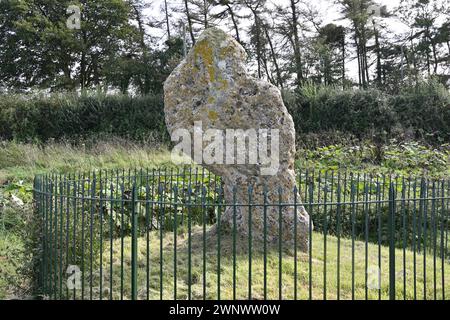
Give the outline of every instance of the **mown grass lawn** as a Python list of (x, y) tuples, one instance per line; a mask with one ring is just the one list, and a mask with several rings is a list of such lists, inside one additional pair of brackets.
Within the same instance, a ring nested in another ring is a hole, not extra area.
[[(179, 233), (175, 247), (173, 233), (166, 233), (162, 238), (163, 258), (161, 267), (160, 262), (161, 235), (157, 232), (151, 232), (149, 236), (149, 264), (147, 264), (147, 242), (145, 237), (138, 239), (138, 299), (159, 299), (162, 291), (162, 299), (175, 299), (174, 285), (176, 285), (176, 299), (188, 299), (190, 289), (192, 299), (203, 299), (204, 289), (206, 299), (218, 299), (218, 256), (217, 236), (206, 232), (205, 259), (203, 253), (203, 230), (199, 227), (192, 229), (191, 242), (191, 283), (189, 287), (189, 244), (187, 232)], [(340, 260), (338, 265), (338, 240), (335, 236), (327, 236), (327, 250), (324, 254), (324, 235), (314, 232), (311, 259), (311, 299), (337, 299), (339, 294), (339, 299), (352, 299), (352, 281), (354, 281), (354, 299), (366, 299), (366, 281), (365, 242), (354, 241), (354, 273), (352, 273), (352, 239), (340, 239)], [(433, 255), (416, 254), (415, 261), (413, 252), (409, 250), (396, 249), (396, 299), (409, 299), (442, 299), (444, 288), (446, 300), (450, 295), (450, 265), (448, 261), (442, 265), (441, 258), (437, 257), (435, 271)], [(236, 270), (236, 299), (249, 299), (249, 269), (251, 265), (251, 299), (264, 299), (264, 257), (261, 245), (253, 244), (251, 264), (249, 264), (248, 239), (237, 239)], [(281, 299), (294, 299), (294, 289), (297, 284), (297, 299), (308, 299), (310, 287), (309, 276), (309, 257), (306, 253), (298, 252), (297, 263), (297, 283), (295, 279), (294, 251), (290, 248), (285, 248), (282, 255), (281, 266)], [(124, 257), (122, 270), (121, 265), (121, 239), (113, 240), (112, 289), (112, 299), (121, 299), (121, 285), (124, 300), (131, 298), (131, 245), (130, 238), (125, 238), (123, 249)], [(369, 243), (367, 253), (368, 282), (367, 299), (389, 299), (389, 252), (387, 247), (381, 246), (381, 277), (380, 290), (376, 289), (378, 282), (378, 245)], [(233, 243), (231, 237), (224, 234), (221, 238), (220, 261), (220, 299), (233, 299)], [(280, 263), (278, 249), (270, 246), (267, 251), (267, 299), (279, 299), (279, 273)], [(110, 251), (109, 242), (105, 242), (105, 248), (103, 256), (103, 299), (110, 299)], [(93, 299), (99, 299), (98, 269), (93, 272)], [(89, 298), (90, 277), (85, 277), (85, 298)], [(176, 251), (176, 283), (174, 268), (174, 247)], [(85, 274), (89, 273), (89, 263), (87, 265)], [(338, 288), (338, 266), (340, 275)], [(80, 291), (75, 294), (80, 299)], [(149, 285), (147, 290), (147, 274)], [(123, 285), (121, 282), (123, 272)]]

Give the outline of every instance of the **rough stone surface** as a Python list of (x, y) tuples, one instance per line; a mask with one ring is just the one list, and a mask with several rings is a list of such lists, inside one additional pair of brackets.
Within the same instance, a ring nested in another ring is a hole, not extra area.
[[(233, 186), (236, 186), (236, 203), (249, 204), (248, 185), (253, 186), (252, 203), (264, 204), (264, 185), (267, 189), (267, 203), (279, 203), (281, 193), (281, 203), (293, 204), (296, 196), (297, 206), (282, 206), (282, 240), (291, 242), (294, 238), (294, 225), (297, 229), (297, 244), (299, 249), (306, 251), (308, 247), (310, 217), (300, 202), (300, 196), (294, 192), (296, 180), (294, 168), (295, 142), (295, 131), (292, 118), (284, 105), (279, 89), (267, 82), (248, 75), (245, 67), (246, 53), (240, 44), (220, 29), (212, 28), (205, 30), (187, 56), (167, 79), (164, 85), (165, 103), (165, 118), (169, 133), (181, 128), (193, 131), (194, 121), (202, 121), (203, 130), (210, 129), (243, 129), (260, 128), (279, 129), (279, 169), (275, 175), (260, 175), (260, 165), (234, 165), (220, 164), (204, 165), (207, 169), (223, 178), (224, 184), (224, 195), (226, 203), (233, 203)], [(279, 206), (269, 206), (266, 211), (267, 223), (267, 241), (279, 241)], [(252, 227), (252, 236), (256, 239), (263, 239), (264, 213), (262, 206), (258, 206), (251, 209)], [(237, 206), (236, 211), (236, 227), (241, 236), (248, 236), (249, 206)], [(234, 207), (227, 207), (221, 218), (221, 228), (231, 229), (233, 224)]]

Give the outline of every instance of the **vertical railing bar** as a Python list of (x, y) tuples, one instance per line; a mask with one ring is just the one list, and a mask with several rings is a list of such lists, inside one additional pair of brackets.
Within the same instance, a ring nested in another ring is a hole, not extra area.
[[(77, 257), (76, 255), (77, 249), (76, 245), (77, 241), (76, 242), (77, 236), (77, 223), (78, 221), (77, 216), (77, 212), (78, 208), (77, 203), (79, 198), (78, 195), (78, 184), (75, 176), (74, 174), (73, 189), (73, 201), (72, 205), (73, 211), (73, 250), (72, 259), (73, 259), (72, 263), (73, 265), (77, 265)], [(73, 287), (73, 300), (76, 300), (76, 293), (77, 287), (75, 284)], [(80, 179), (80, 175), (78, 175), (78, 183)]]
[(308, 249), (309, 259), (308, 263), (309, 267), (308, 269), (309, 273), (309, 281), (308, 285), (309, 291), (309, 300), (312, 300), (312, 226), (313, 206), (312, 204), (314, 200), (313, 197), (314, 193), (314, 181), (312, 180), (310, 181), (309, 192), (309, 216), (310, 218), (308, 222), (309, 226), (308, 234), (309, 238), (309, 251)]
[(248, 194), (248, 300), (252, 300), (252, 192), (253, 190), (251, 185), (249, 185), (247, 190)]
[(365, 239), (364, 243), (365, 247), (364, 251), (365, 253), (365, 300), (368, 300), (368, 253), (369, 231), (369, 223), (368, 208), (369, 196), (368, 187), (367, 176), (368, 175), (364, 174), (364, 233)]
[[(408, 217), (410, 216), (411, 212), (411, 188), (412, 182), (411, 184), (412, 178), (410, 174), (408, 178), (408, 183), (407, 206), (407, 211)], [(404, 243), (405, 251), (408, 244), (408, 236), (406, 238), (406, 242)], [(409, 226), (412, 222), (410, 217), (410, 221), (409, 219), (406, 224), (409, 229), (408, 224)], [(407, 264), (406, 257), (404, 262), (405, 264), (404, 268), (406, 269), (406, 262)]]
[[(178, 238), (177, 234), (178, 220), (177, 222), (178, 212), (178, 185), (176, 184), (173, 191), (174, 193), (175, 208), (174, 209), (174, 246), (173, 244), (174, 252), (173, 260), (174, 270), (174, 300), (177, 300), (177, 238)], [(149, 274), (147, 270), (147, 290), (148, 292), (149, 284)], [(147, 253), (148, 251), (150, 249), (147, 249)], [(147, 229), (147, 233), (148, 235), (148, 231)], [(148, 188), (148, 183), (147, 186)]]
[(436, 183), (433, 179), (432, 186), (432, 205), (431, 222), (432, 232), (430, 232), (430, 237), (433, 242), (432, 246), (433, 250), (433, 296), (434, 300), (437, 300), (437, 287), (436, 268), (437, 264), (436, 257), (436, 236), (437, 238), (436, 231)]
[[(355, 300), (355, 220), (356, 210), (355, 197), (356, 193), (355, 186), (354, 176), (352, 173), (351, 180), (351, 196), (350, 194), (351, 200), (351, 245), (352, 251), (351, 256), (352, 254), (351, 263), (351, 278), (352, 296), (352, 300)], [(359, 173), (358, 175), (358, 180), (359, 178)]]
[(47, 180), (46, 185), (47, 183), (46, 192), (46, 205), (48, 225), (48, 239), (49, 237), (48, 245), (48, 249), (47, 251), (48, 255), (47, 272), (47, 276), (46, 283), (48, 297), (51, 298), (52, 292), (52, 275), (53, 271), (52, 262), (53, 238), (53, 181), (52, 176), (47, 175), (46, 180)]
[(267, 300), (267, 207), (268, 201), (267, 197), (268, 191), (267, 185), (264, 185), (264, 197), (263, 218), (263, 225), (264, 223), (263, 229), (264, 227), (263, 234), (263, 270), (264, 296), (264, 300)]
[(233, 192), (232, 190), (233, 196), (233, 230), (232, 234), (233, 238), (233, 300), (236, 300), (236, 240), (237, 224), (237, 220), (236, 213), (237, 215), (236, 209), (237, 211), (236, 204), (236, 195), (237, 189), (236, 191), (236, 186), (233, 186)]
[(192, 283), (192, 266), (191, 255), (192, 241), (191, 237), (192, 233), (191, 226), (192, 205), (191, 200), (192, 191), (191, 187), (191, 183), (189, 183), (188, 190), (188, 200), (187, 204), (188, 210), (188, 300), (191, 300), (192, 288), (191, 289)]
[(163, 262), (164, 254), (163, 250), (164, 246), (164, 235), (165, 215), (165, 211), (166, 201), (164, 201), (165, 194), (166, 180), (164, 178), (164, 182), (159, 185), (159, 191), (160, 207), (159, 205), (160, 213), (160, 223), (159, 227), (160, 235), (160, 245), (159, 249), (160, 253), (160, 271), (159, 269), (160, 277), (160, 300), (163, 300), (163, 280), (164, 276), (163, 272), (163, 268), (164, 260)]
[(218, 191), (218, 196), (217, 200), (218, 204), (217, 213), (217, 300), (219, 300), (220, 302), (221, 296), (221, 243), (221, 232), (222, 234), (221, 225), (221, 221), (222, 217), (221, 216), (223, 191), (222, 186), (219, 186)]
[(42, 203), (43, 221), (43, 237), (42, 260), (42, 293), (45, 298), (46, 295), (46, 278), (47, 276), (46, 271), (47, 257), (48, 237), (47, 230), (48, 232), (47, 209), (47, 183), (45, 175), (41, 175), (40, 180), (40, 189), (41, 193), (40, 198)]
[(337, 183), (337, 204), (336, 208), (337, 220), (337, 300), (340, 300), (340, 296), (341, 294), (340, 290), (341, 284), (341, 181), (340, 172), (338, 172)]
[(63, 248), (64, 244), (63, 241), (64, 219), (63, 215), (64, 209), (64, 196), (65, 188), (64, 190), (65, 183), (65, 179), (66, 181), (65, 175), (61, 176), (60, 174), (60, 186), (59, 190), (60, 192), (60, 196), (59, 194), (60, 201), (59, 206), (60, 204), (59, 212), (60, 216), (59, 235), (60, 233), (59, 241), (60, 245), (59, 246), (59, 297), (60, 301), (62, 299), (62, 295), (63, 289), (62, 290), (63, 282)]
[(48, 221), (48, 234), (49, 240), (48, 252), (47, 277), (47, 289), (48, 297), (51, 298), (52, 292), (52, 275), (53, 271), (52, 262), (53, 238), (53, 184), (54, 182), (52, 176), (47, 175), (47, 193), (46, 198), (47, 205), (46, 205)]
[(90, 253), (89, 257), (90, 257), (89, 271), (90, 279), (89, 297), (91, 301), (93, 298), (93, 246), (94, 224), (94, 214), (96, 202), (95, 200), (96, 196), (96, 183), (97, 181), (95, 171), (93, 172), (91, 188), (90, 201), (91, 206), (90, 215), (90, 248), (89, 246)]
[(403, 269), (402, 274), (403, 272), (403, 300), (406, 300), (406, 201), (405, 203), (406, 196), (406, 192), (405, 179), (406, 178), (402, 177), (402, 188), (401, 199), (402, 221), (402, 257)]
[(377, 236), (378, 244), (378, 300), (381, 300), (382, 284), (381, 271), (382, 273), (382, 258), (381, 249), (382, 231), (382, 227), (381, 206), (381, 189), (378, 175), (377, 177), (376, 184), (376, 199), (377, 203), (376, 207), (378, 224), (378, 231), (377, 229), (378, 237)]
[(113, 177), (111, 173), (110, 194), (110, 211), (109, 222), (110, 232), (109, 237), (110, 237), (109, 241), (110, 249), (110, 259), (109, 263), (110, 265), (109, 274), (110, 272), (109, 281), (109, 299), (113, 301), (113, 254), (114, 256), (113, 247), (113, 243), (114, 225), (114, 221), (113, 217), (114, 211), (114, 189), (112, 181)]
[(389, 288), (389, 294), (390, 300), (395, 300), (395, 283), (396, 279), (395, 266), (395, 188), (394, 183), (390, 178), (389, 197), (389, 203), (390, 207), (389, 214), (389, 237), (390, 241), (389, 246)]
[(297, 189), (297, 185), (294, 185), (294, 191), (293, 189), (294, 195), (294, 232), (293, 236), (294, 242), (294, 290), (294, 300), (297, 300), (297, 285), (298, 285), (297, 281), (298, 273), (297, 252), (297, 224), (298, 214), (297, 209), (298, 211), (297, 202), (297, 194), (298, 190)]
[(418, 180), (414, 179), (413, 188), (413, 192), (414, 196), (413, 201), (413, 233), (412, 237), (413, 253), (413, 280), (414, 300), (417, 300), (417, 263), (416, 258), (417, 260), (416, 254), (417, 256), (416, 249), (416, 240), (417, 218), (416, 214), (417, 206), (417, 181)]
[(445, 256), (449, 255), (448, 254), (448, 234), (450, 219), (450, 180), (447, 180), (447, 193), (446, 210), (447, 214), (446, 218), (445, 237)]
[[(426, 267), (427, 245), (426, 243), (427, 239), (427, 221), (428, 201), (424, 199), (423, 210), (423, 281), (424, 285), (423, 290), (424, 296), (424, 300), (427, 300), (427, 291), (426, 293), (427, 287), (427, 271)], [(428, 187), (427, 182), (428, 181), (424, 180), (424, 198), (428, 198)]]
[[(331, 170), (330, 175), (331, 175), (331, 179), (330, 183), (331, 187), (330, 194), (330, 202), (329, 206), (330, 216), (330, 223), (335, 224), (334, 231), (335, 236), (337, 236), (337, 217), (335, 214), (335, 220), (333, 220), (333, 214), (334, 216), (333, 209), (333, 205), (335, 202), (335, 174), (334, 170)], [(336, 300), (338, 295), (337, 290), (337, 282), (336, 285)], [(338, 278), (337, 275), (337, 265), (336, 268), (336, 279)], [(337, 250), (337, 240), (336, 242), (336, 252)], [(336, 223), (332, 222), (336, 221)]]
[[(70, 232), (70, 184), (65, 178), (66, 191), (65, 196), (66, 194), (66, 256), (65, 267), (66, 271), (69, 264), (69, 252)], [(69, 288), (66, 284), (66, 299), (69, 299)], [(70, 177), (70, 173), (68, 176), (68, 180), (70, 181), (71, 175)]]
[(81, 212), (82, 218), (81, 227), (82, 231), (81, 236), (81, 261), (82, 266), (81, 271), (82, 278), (81, 285), (81, 299), (84, 300), (85, 294), (85, 279), (84, 281), (85, 275), (85, 221), (86, 217), (85, 210), (85, 201), (86, 183), (87, 181), (87, 190), (89, 190), (90, 186), (90, 180), (86, 181), (86, 177), (84, 173), (83, 172), (82, 181), (82, 191), (81, 189), (82, 194), (81, 203)]
[(203, 300), (207, 299), (206, 298), (206, 284), (207, 286), (206, 279), (206, 225), (206, 189), (203, 183), (204, 168), (202, 168), (202, 184), (201, 195), (202, 217), (202, 290)]
[(131, 210), (130, 208), (131, 214), (130, 216), (131, 220), (131, 300), (137, 300), (137, 250), (138, 246), (137, 231), (137, 223), (136, 200), (136, 183), (135, 179), (132, 183), (131, 196)]
[(441, 181), (441, 195), (442, 199), (441, 208), (440, 231), (440, 247), (441, 269), (441, 280), (442, 300), (445, 300), (445, 265), (444, 244), (444, 228), (443, 230), (444, 223), (445, 201), (444, 202), (445, 192), (445, 183), (443, 179)]
[(54, 250), (52, 254), (54, 262), (53, 267), (53, 287), (54, 299), (56, 300), (58, 297), (58, 274), (57, 270), (58, 266), (58, 248), (59, 244), (58, 229), (58, 225), (59, 221), (58, 216), (58, 193), (59, 179), (58, 175), (55, 175), (55, 184), (53, 192), (54, 192), (54, 228), (54, 241), (55, 243), (53, 247)]
[(102, 180), (101, 170), (100, 173), (100, 177), (99, 184), (100, 188), (99, 195), (99, 229), (100, 242), (99, 247), (100, 254), (99, 275), (99, 299), (103, 301), (103, 218), (104, 214), (103, 210), (104, 204), (104, 200), (103, 189), (104, 183)]
[(328, 171), (329, 170), (325, 171), (324, 184), (324, 190), (323, 221), (323, 237), (324, 235), (323, 243), (324, 249), (323, 258), (324, 262), (323, 271), (323, 299), (327, 301), (327, 236), (328, 230), (327, 207), (328, 185), (327, 187), (328, 179)]
[(121, 199), (120, 197), (121, 205), (121, 226), (120, 230), (121, 244), (120, 273), (121, 277), (120, 282), (120, 300), (123, 300), (124, 294), (123, 292), (124, 288), (124, 235), (125, 222), (124, 219), (124, 204), (125, 190), (124, 182), (125, 184), (124, 177), (120, 186), (121, 190)]
[(280, 186), (278, 189), (278, 226), (279, 227), (278, 234), (278, 266), (278, 292), (279, 300), (282, 300), (282, 257), (283, 259), (282, 250), (282, 243), (283, 239), (282, 228), (283, 227), (282, 222), (282, 194), (283, 190)]

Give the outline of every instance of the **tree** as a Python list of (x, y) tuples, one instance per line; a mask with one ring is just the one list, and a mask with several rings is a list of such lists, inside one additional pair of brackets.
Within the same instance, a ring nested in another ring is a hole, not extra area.
[(373, 35), (370, 29), (369, 19), (370, 15), (369, 10), (375, 3), (371, 0), (337, 0), (337, 3), (341, 6), (342, 10), (341, 11), (345, 19), (348, 19), (352, 25), (353, 38), (357, 52), (358, 72), (358, 79), (359, 85), (366, 89), (370, 83), (369, 74), (368, 51), (367, 43), (372, 36)]
[(341, 26), (337, 26), (331, 23), (320, 28), (316, 41), (316, 45), (321, 57), (322, 67), (323, 83), (326, 85), (335, 85), (339, 80), (344, 88), (345, 85), (345, 28)]
[(164, 0), (164, 7), (163, 12), (164, 10), (164, 15), (166, 27), (167, 37), (169, 41), (171, 37), (170, 24), (170, 16), (169, 9), (168, 5), (167, 0)]
[(300, 86), (304, 79), (303, 64), (302, 59), (302, 55), (300, 47), (299, 24), (299, 17), (298, 8), (299, 0), (290, 0), (289, 7), (284, 7), (281, 5), (276, 5), (276, 16), (279, 22), (275, 28), (277, 32), (282, 38), (282, 42), (286, 42), (290, 47), (292, 51), (292, 59), (295, 63), (294, 67), (294, 71), (296, 75), (295, 84)]
[(240, 0), (209, 0), (214, 7), (219, 7), (219, 11), (211, 15), (216, 19), (221, 20), (225, 19), (230, 18), (232, 23), (236, 39), (240, 44), (243, 44), (240, 34), (240, 29), (239, 22), (242, 17), (238, 12), (242, 10), (242, 4)]
[(449, 80), (448, 60), (449, 62), (450, 49), (448, 31), (450, 9), (445, 3), (445, 1), (429, 0), (402, 0), (398, 10), (400, 14), (400, 19), (407, 25), (411, 26), (411, 34), (409, 39), (415, 47), (416, 59), (416, 66), (419, 73), (425, 73), (428, 77), (432, 76), (439, 77), (444, 84)]
[(258, 78), (262, 77), (263, 51), (264, 46), (263, 41), (263, 30), (261, 24), (262, 24), (260, 15), (261, 15), (264, 9), (265, 3), (266, 5), (266, 0), (243, 0), (245, 5), (251, 12), (253, 18), (253, 22), (249, 30), (251, 41), (253, 45), (256, 58), (257, 66), (257, 72)]
[(0, 44), (0, 80), (3, 86), (23, 90), (31, 87), (48, 88), (52, 90), (72, 90), (79, 88), (95, 87), (101, 85), (105, 77), (105, 68), (116, 53), (121, 50), (124, 42), (137, 33), (136, 28), (129, 23), (131, 8), (128, 2), (117, 0), (82, 0), (75, 4), (80, 8), (81, 17), (80, 29), (70, 29), (66, 23), (69, 16), (66, 12), (67, 8), (75, 3), (67, 0), (24, 0), (0, 2), (0, 15), (1, 23), (0, 32), (3, 40)]

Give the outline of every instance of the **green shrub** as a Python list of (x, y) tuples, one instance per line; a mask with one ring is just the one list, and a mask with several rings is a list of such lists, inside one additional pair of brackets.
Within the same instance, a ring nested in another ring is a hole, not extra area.
[(393, 106), (399, 121), (405, 129), (410, 129), (416, 138), (441, 142), (448, 142), (450, 139), (450, 95), (448, 91), (445, 87), (438, 83), (432, 81), (428, 83), (424, 83), (412, 88), (405, 88), (397, 95), (390, 97), (390, 104)]
[(398, 122), (396, 113), (389, 104), (386, 96), (381, 92), (377, 90), (348, 90), (344, 91), (336, 89), (322, 88), (315, 90), (306, 87), (299, 90), (296, 95), (295, 105), (287, 105), (293, 117), (296, 125), (296, 129), (299, 134), (312, 132), (333, 131), (339, 131), (349, 133), (360, 139), (364, 137), (371, 136), (381, 137), (392, 134), (395, 128), (394, 124)]
[(133, 97), (122, 95), (84, 95), (78, 96), (74, 94), (57, 94), (46, 97), (40, 96), (5, 96), (0, 98), (0, 139), (14, 139), (21, 141), (46, 141), (50, 139), (67, 139), (74, 140), (84, 137), (99, 135), (109, 135), (144, 141), (150, 134), (157, 135), (160, 140), (167, 140), (168, 136), (165, 127), (162, 98), (158, 96)]
[(319, 87), (312, 85), (306, 85), (293, 93), (284, 93), (284, 100), (289, 111), (293, 117), (299, 142), (310, 139), (316, 139), (318, 134), (322, 139), (320, 146), (338, 142), (333, 137), (338, 136), (341, 141), (345, 137), (358, 140), (365, 139), (383, 143), (393, 138), (400, 140), (417, 139), (431, 143), (442, 143), (450, 141), (450, 94), (441, 84), (432, 81), (413, 87), (406, 87), (396, 95), (390, 95), (377, 89), (361, 90), (343, 90), (327, 87)]

